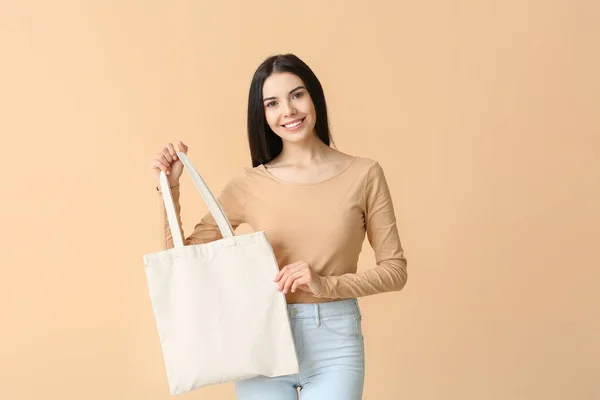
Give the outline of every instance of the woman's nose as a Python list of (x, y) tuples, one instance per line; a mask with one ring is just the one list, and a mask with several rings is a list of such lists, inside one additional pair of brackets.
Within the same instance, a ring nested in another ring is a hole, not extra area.
[(286, 102), (285, 105), (285, 111), (284, 109), (285, 115), (286, 117), (295, 115), (297, 111), (296, 110), (293, 105), (289, 102)]

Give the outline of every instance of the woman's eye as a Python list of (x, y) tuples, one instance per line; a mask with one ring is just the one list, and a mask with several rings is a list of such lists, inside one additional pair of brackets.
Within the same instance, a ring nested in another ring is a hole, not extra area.
[(275, 101), (267, 103), (267, 107), (272, 107), (276, 105), (276, 102)]
[(291, 97), (294, 98), (299, 98), (303, 96), (303, 93), (302, 92), (298, 92), (296, 93)]

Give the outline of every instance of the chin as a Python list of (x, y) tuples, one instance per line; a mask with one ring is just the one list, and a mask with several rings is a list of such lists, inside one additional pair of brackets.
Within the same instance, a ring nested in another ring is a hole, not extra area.
[(297, 131), (289, 131), (284, 128), (280, 127), (274, 132), (282, 139), (287, 142), (297, 143), (305, 141), (311, 139), (312, 136), (317, 136), (313, 126), (307, 126)]
[(301, 142), (305, 141), (310, 138), (311, 135), (306, 132), (299, 132), (295, 134), (291, 134), (288, 132), (280, 132), (279, 135), (282, 139), (283, 141), (295, 143)]

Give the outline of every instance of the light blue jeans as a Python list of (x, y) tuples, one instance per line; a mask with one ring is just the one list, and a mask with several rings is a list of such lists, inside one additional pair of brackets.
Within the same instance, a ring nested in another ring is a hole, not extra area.
[(236, 382), (235, 387), (237, 400), (298, 400), (298, 389), (302, 400), (362, 400), (365, 368), (364, 357), (364, 344), (361, 325), (361, 313), (356, 298), (338, 301), (315, 304), (289, 304), (288, 309), (300, 370), (298, 374), (270, 378), (262, 376)]

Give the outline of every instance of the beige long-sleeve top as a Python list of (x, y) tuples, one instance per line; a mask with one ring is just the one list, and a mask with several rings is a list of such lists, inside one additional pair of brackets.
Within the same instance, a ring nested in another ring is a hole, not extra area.
[[(317, 183), (303, 184), (284, 182), (272, 175), (263, 165), (253, 168), (246, 168), (228, 182), (217, 198), (234, 229), (246, 222), (256, 231), (264, 231), (273, 248), (280, 268), (298, 261), (306, 261), (316, 273), (322, 277), (322, 291), (315, 295), (298, 290), (294, 293), (287, 292), (286, 297), (288, 303), (310, 303), (365, 296), (385, 292), (402, 290), (407, 280), (407, 264), (399, 236), (393, 203), (383, 169), (378, 162), (362, 157), (355, 157), (349, 166), (332, 178)], [(201, 244), (220, 239), (222, 236), (211, 214), (207, 213), (195, 227), (192, 233), (186, 237), (182, 231), (185, 245)], [(375, 253), (375, 266), (357, 274), (357, 263), (366, 234)], [(159, 191), (159, 203), (162, 209), (165, 249), (174, 247), (162, 197)], [(179, 222), (181, 227), (179, 185), (171, 189)]]

